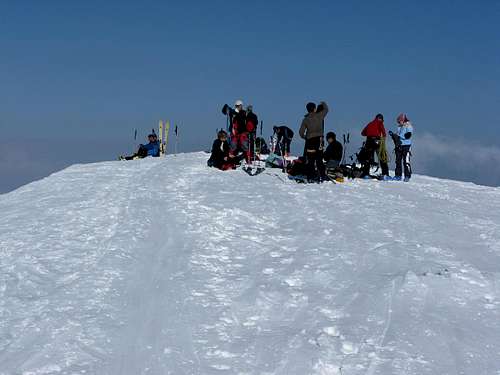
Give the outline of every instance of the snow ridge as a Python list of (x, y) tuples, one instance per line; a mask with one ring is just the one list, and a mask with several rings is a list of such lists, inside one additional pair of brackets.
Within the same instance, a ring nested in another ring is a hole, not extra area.
[(302, 185), (276, 178), (272, 173), (251, 177), (240, 171), (223, 172), (205, 167), (206, 153), (192, 153), (158, 159), (77, 165), (0, 197), (0, 374), (340, 374), (344, 375), (409, 374), (500, 374), (500, 189), (418, 176), (409, 184), (358, 180), (340, 184)]

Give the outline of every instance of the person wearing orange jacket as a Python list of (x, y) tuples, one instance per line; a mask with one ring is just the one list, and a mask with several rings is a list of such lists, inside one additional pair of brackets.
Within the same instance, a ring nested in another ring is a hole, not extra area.
[[(366, 137), (364, 145), (358, 156), (359, 161), (362, 163), (362, 178), (370, 176), (370, 169), (371, 165), (374, 160), (374, 154), (379, 152), (382, 138), (386, 138), (386, 131), (384, 125), (384, 118), (382, 114), (377, 114), (374, 120), (367, 124), (360, 134)], [(387, 161), (379, 160), (381, 169), (381, 178), (385, 180), (390, 179), (389, 174), (389, 170)]]

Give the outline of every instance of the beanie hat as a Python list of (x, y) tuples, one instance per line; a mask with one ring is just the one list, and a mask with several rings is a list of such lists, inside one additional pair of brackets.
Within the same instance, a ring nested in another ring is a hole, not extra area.
[(336, 134), (333, 132), (328, 132), (326, 136), (326, 138), (327, 140), (331, 138), (335, 140), (336, 140)]
[(409, 121), (409, 120), (406, 115), (407, 114), (402, 113), (397, 117), (397, 121), (398, 123), (402, 122), (400, 123), (405, 123)]

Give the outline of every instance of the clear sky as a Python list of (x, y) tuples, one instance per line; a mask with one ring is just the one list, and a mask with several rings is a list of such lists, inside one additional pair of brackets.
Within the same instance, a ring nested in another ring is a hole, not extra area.
[[(398, 112), (407, 112), (420, 138), (420, 157), (416, 144), (414, 158), (417, 172), (500, 185), (499, 111), (500, 107), (500, 1), (236, 1), (50, 1), (0, 1), (0, 193), (71, 163), (113, 159), (134, 149), (133, 129), (138, 128), (141, 139), (162, 117), (180, 124), (182, 151), (209, 149), (216, 128), (225, 126), (225, 119), (220, 112), (222, 105), (240, 99), (253, 106), (264, 123), (266, 136), (274, 124), (285, 124), (297, 130), (307, 101), (327, 100), (333, 110), (327, 120), (327, 130), (358, 132), (378, 112), (385, 113), (386, 127), (391, 128)], [(303, 143), (297, 139), (294, 146), (299, 150)]]

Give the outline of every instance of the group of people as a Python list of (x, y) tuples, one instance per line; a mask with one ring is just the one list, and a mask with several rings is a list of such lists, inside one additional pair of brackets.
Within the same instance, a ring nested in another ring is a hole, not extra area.
[[(410, 162), (413, 128), (406, 114), (400, 114), (397, 118), (398, 130), (386, 132), (383, 114), (377, 114), (374, 120), (367, 124), (360, 134), (366, 138), (357, 156), (357, 160), (361, 165), (360, 178), (372, 178), (402, 180), (404, 175), (405, 181), (409, 181), (412, 172)], [(217, 138), (213, 144), (211, 156), (207, 165), (224, 170), (232, 169), (244, 159), (249, 163), (257, 158), (256, 151), (260, 154), (265, 154), (267, 147), (264, 139), (257, 137), (258, 118), (250, 105), (245, 111), (242, 100), (237, 100), (233, 108), (225, 104), (222, 110), (223, 114), (227, 116), (229, 133), (223, 130), (219, 131)], [(338, 141), (334, 132), (329, 132), (324, 136), (325, 121), (329, 108), (326, 102), (321, 102), (317, 105), (311, 102), (306, 105), (306, 113), (302, 121), (299, 131), (299, 136), (305, 140), (304, 155), (298, 160), (305, 165), (304, 172), (308, 180), (321, 181), (328, 179), (328, 171), (339, 170), (344, 159), (342, 143)], [(289, 156), (294, 132), (286, 126), (273, 126), (274, 135), (270, 138), (276, 143), (271, 145), (271, 152), (285, 158)], [(396, 161), (395, 176), (390, 178), (388, 164), (389, 158), (386, 146), (386, 140), (387, 134), (391, 137), (395, 147)], [(373, 165), (379, 165), (381, 174), (377, 176), (371, 176), (370, 171)], [(378, 162), (374, 159), (376, 154)]]

